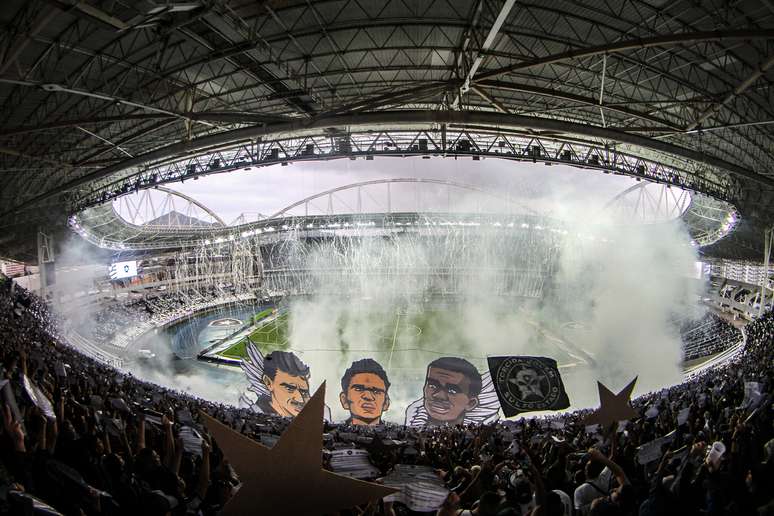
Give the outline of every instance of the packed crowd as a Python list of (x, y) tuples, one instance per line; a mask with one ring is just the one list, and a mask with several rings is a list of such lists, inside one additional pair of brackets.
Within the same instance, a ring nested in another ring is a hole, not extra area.
[(144, 324), (150, 322), (153, 316), (162, 315), (185, 309), (193, 304), (217, 298), (216, 293), (193, 296), (185, 296), (176, 292), (169, 292), (150, 296), (128, 302), (120, 300), (110, 303), (105, 303), (97, 310), (92, 311), (86, 315), (88, 323), (81, 326), (89, 331), (84, 334), (98, 344), (111, 344), (116, 336), (124, 332), (128, 328)]
[(154, 327), (162, 325), (170, 321), (208, 307), (233, 302), (244, 297), (235, 295), (232, 289), (228, 290), (211, 289), (199, 292), (163, 292), (140, 299), (129, 301), (121, 299), (114, 302), (103, 302), (98, 309), (85, 311), (79, 310), (69, 315), (70, 326), (78, 334), (92, 343), (101, 346), (110, 346), (123, 349), (132, 339)]
[(680, 330), (684, 348), (684, 359), (687, 361), (720, 352), (741, 341), (742, 336), (739, 330), (719, 316), (711, 312), (707, 312), (699, 321), (692, 321)]
[[(774, 514), (774, 446), (770, 397), (774, 338), (774, 317), (770, 313), (747, 326), (747, 343), (741, 357), (678, 386), (637, 398), (632, 404), (640, 417), (608, 428), (583, 427), (583, 410), (540, 419), (520, 419), (486, 426), (413, 428), (390, 425), (371, 428), (326, 424), (327, 467), (336, 471), (338, 463), (329, 459), (338, 449), (366, 449), (374, 478), (392, 474), (398, 465), (415, 464), (431, 467), (438, 473), (434, 488), (443, 492), (443, 504), (430, 514), (449, 515), (699, 515)], [(140, 381), (86, 357), (64, 344), (58, 333), (59, 322), (36, 297), (0, 278), (0, 373), (3, 422), (0, 458), (0, 514), (217, 514), (239, 486), (239, 477), (197, 419), (200, 409), (254, 439), (270, 444), (288, 424), (287, 420), (202, 400)], [(413, 514), (409, 503), (379, 501), (340, 514), (393, 515)], [(280, 508), (262, 509), (255, 513), (284, 514)]]
[(82, 325), (89, 330), (85, 336), (100, 344), (110, 344), (118, 334), (122, 333), (126, 328), (135, 326), (146, 323), (150, 320), (151, 314), (146, 310), (143, 301), (138, 301), (131, 303), (115, 302), (103, 306), (101, 310), (93, 312), (93, 320), (90, 320), (88, 325)]
[(215, 290), (201, 294), (185, 295), (175, 292), (149, 297), (139, 305), (148, 312), (154, 314), (166, 313), (187, 307), (194, 304), (217, 298), (218, 294)]

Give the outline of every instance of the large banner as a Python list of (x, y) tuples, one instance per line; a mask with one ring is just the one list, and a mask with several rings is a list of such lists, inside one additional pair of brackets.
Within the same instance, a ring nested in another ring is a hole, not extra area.
[(487, 357), (491, 375), (495, 378), (496, 389), (505, 417), (511, 417), (525, 412), (567, 409), (570, 405), (555, 359), (542, 357), (505, 356)]
[(421, 398), (407, 406), (404, 424), (408, 426), (427, 426), (466, 424), (479, 424), (490, 423), (498, 419), (500, 407), (489, 372), (482, 374), (467, 360), (455, 357), (442, 357), (428, 364)]
[[(426, 367), (423, 380), (416, 383), (415, 397), (403, 402), (401, 407), (395, 407), (391, 395), (392, 384), (388, 372), (384, 366), (372, 358), (363, 358), (353, 361), (341, 374), (337, 403), (346, 415), (334, 422), (338, 423), (374, 426), (389, 422), (413, 426), (430, 426), (468, 424), (487, 424), (498, 420), (501, 414), (501, 403), (490, 371), (481, 371), (465, 358), (449, 356), (432, 360)], [(291, 351), (276, 350), (264, 355), (250, 342), (246, 347), (247, 358), (241, 363), (250, 386), (241, 399), (242, 403), (260, 413), (291, 417), (299, 413), (310, 397), (311, 367)], [(551, 407), (539, 403), (531, 410), (545, 410), (553, 408), (565, 408), (562, 403), (568, 399), (562, 386), (559, 402), (554, 399)], [(326, 406), (325, 419), (332, 422), (331, 407)], [(554, 362), (555, 376), (550, 376), (561, 384)], [(529, 361), (535, 357), (509, 357)], [(505, 416), (513, 415), (510, 404)], [(548, 390), (553, 390), (555, 383), (551, 383)]]

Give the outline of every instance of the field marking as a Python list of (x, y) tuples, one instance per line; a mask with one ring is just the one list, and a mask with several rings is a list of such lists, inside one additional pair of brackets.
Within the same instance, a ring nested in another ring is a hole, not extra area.
[(391, 362), (397, 338), (397, 334), (399, 326), (401, 314), (398, 311), (396, 314), (396, 319), (395, 330), (394, 328), (392, 343), (390, 353), (388, 358), (388, 362), (387, 367), (389, 369), (391, 365)]

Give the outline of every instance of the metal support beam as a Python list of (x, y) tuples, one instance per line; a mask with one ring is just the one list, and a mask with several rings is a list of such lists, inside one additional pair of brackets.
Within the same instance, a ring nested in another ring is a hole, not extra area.
[(0, 154), (5, 154), (35, 161), (40, 161), (47, 164), (67, 169), (71, 169), (73, 165), (66, 163), (37, 156), (22, 153), (12, 149), (4, 148), (0, 147)]
[[(111, 117), (91, 118), (76, 120), (67, 120), (32, 126), (11, 127), (4, 129), (0, 129), (0, 136), (11, 136), (47, 130), (90, 125), (109, 124), (117, 122), (168, 119), (177, 118), (171, 115), (152, 113), (145, 114), (125, 115)], [(291, 120), (281, 115), (254, 112), (248, 113), (212, 111), (201, 111), (199, 112), (186, 112), (181, 115), (192, 120), (218, 122), (229, 124), (257, 124), (273, 122), (285, 122)]]
[(37, 235), (37, 252), (39, 272), (40, 295), (45, 296), (49, 293), (49, 289), (52, 289), (54, 282), (55, 261), (54, 252), (54, 243), (53, 236), (44, 232), (43, 228), (39, 228)]
[[(694, 129), (690, 131), (668, 131), (656, 137), (658, 138), (662, 138), (679, 134), (695, 134), (700, 132), (704, 133), (739, 128), (761, 126), (774, 124), (774, 120), (761, 120), (763, 121), (751, 122), (747, 122), (715, 126), (703, 127), (700, 129)], [(628, 127), (624, 129), (628, 132), (659, 132), (662, 130), (645, 127)]]
[[(481, 65), (485, 57), (481, 53), (487, 51), (493, 44), (501, 28), (515, 3), (515, 0), (506, 0), (502, 6), (498, 14), (488, 32), (486, 37), (480, 47), (478, 48), (470, 61), (471, 63), (463, 80), (458, 93), (452, 105), (455, 110), (459, 105), (461, 95), (467, 93), (471, 87), (471, 82), (477, 71)], [(475, 29), (475, 27), (471, 27), (471, 31)], [(482, 3), (479, 8), (483, 5)]]
[(483, 99), (489, 103), (497, 110), (502, 113), (511, 113), (502, 103), (498, 101), (491, 95), (485, 91), (480, 87), (476, 85), (472, 85), (471, 90), (473, 91)]
[(607, 127), (605, 119), (603, 105), (604, 87), (606, 74), (607, 58), (607, 54), (603, 54), (603, 62), (601, 78), (601, 82), (599, 96), (599, 109), (602, 121), (602, 127)]
[[(362, 90), (353, 75), (345, 59), (342, 57), (341, 50), (335, 40), (330, 36), (320, 15), (311, 0), (307, 0), (307, 5), (311, 11), (323, 35), (330, 45), (343, 68), (352, 84), (357, 88), (359, 95), (363, 95)], [(276, 15), (267, 6), (267, 10), (274, 16)], [(307, 59), (306, 64), (308, 65), (309, 61)]]
[[(739, 165), (700, 152), (663, 141), (611, 129), (560, 120), (489, 112), (432, 111), (385, 111), (381, 112), (340, 115), (293, 122), (247, 127), (205, 136), (186, 142), (172, 144), (111, 166), (84, 175), (24, 201), (24, 206), (43, 201), (80, 186), (112, 176), (124, 171), (154, 163), (175, 156), (193, 155), (229, 143), (249, 142), (257, 138), (280, 134), (311, 133), (323, 131), (332, 127), (347, 127), (354, 131), (360, 128), (367, 129), (380, 126), (395, 128), (408, 125), (432, 125), (453, 124), (459, 126), (486, 127), (496, 130), (525, 130), (547, 131), (558, 134), (577, 135), (587, 138), (595, 138), (628, 144), (639, 148), (658, 152), (717, 168), (757, 182), (774, 189), (774, 179), (756, 173)], [(8, 208), (3, 214), (13, 213), (21, 209), (21, 205)]]
[(602, 54), (618, 53), (633, 50), (662, 46), (669, 46), (681, 44), (691, 44), (714, 41), (719, 42), (723, 41), (750, 40), (761, 39), (765, 40), (774, 39), (774, 30), (745, 30), (680, 33), (650, 38), (640, 38), (568, 51), (508, 66), (482, 73), (473, 78), (473, 82), (494, 78), (504, 74), (548, 64)]
[(182, 114), (117, 97), (100, 93), (77, 89), (68, 88), (59, 84), (48, 83), (44, 84), (30, 81), (24, 81), (5, 79), (0, 78), (0, 83), (6, 83), (30, 87), (40, 88), (49, 92), (60, 92), (100, 99), (110, 103), (119, 104), (177, 118), (184, 120), (192, 120), (209, 127), (218, 127), (217, 125), (209, 122), (188, 117)]
[(389, 93), (357, 101), (320, 114), (315, 118), (319, 118), (341, 114), (346, 114), (352, 111), (359, 111), (367, 109), (372, 109), (387, 106), (401, 102), (408, 98), (417, 100), (445, 89), (454, 87), (454, 81), (443, 81), (441, 82), (435, 82), (407, 89)]
[(125, 154), (127, 157), (133, 158), (134, 156), (122, 147), (114, 143), (107, 139), (102, 137), (97, 134), (82, 127), (76, 125), (76, 128), (89, 135), (103, 142)]
[[(600, 106), (598, 100), (592, 97), (586, 97), (579, 95), (542, 87), (516, 83), (501, 81), (481, 81), (474, 85), (479, 88), (486, 88), (525, 93), (570, 101), (594, 107)], [(668, 120), (654, 116), (648, 113), (637, 111), (627, 106), (615, 105), (601, 105), (601, 109), (620, 113), (625, 115), (654, 123), (663, 128), (666, 127), (676, 130), (682, 129)]]
[(758, 316), (762, 315), (767, 294), (771, 292), (771, 290), (768, 285), (769, 279), (769, 273), (770, 259), (774, 234), (774, 227), (769, 227), (764, 230), (764, 254), (763, 273), (764, 277), (761, 283)]
[(693, 123), (686, 127), (684, 131), (690, 131), (700, 126), (706, 120), (735, 98), (741, 95), (761, 77), (762, 77), (767, 70), (774, 66), (774, 55), (764, 62), (760, 64), (758, 68), (748, 77), (722, 99), (718, 102), (711, 105), (702, 112)]
[(3, 75), (13, 63), (15, 63), (17, 59), (37, 34), (45, 28), (56, 16), (61, 15), (58, 11), (52, 9), (42, 16), (27, 34), (9, 50), (4, 60), (0, 65), (0, 75)]
[[(249, 51), (255, 49), (261, 49), (267, 53), (270, 59), (273, 52), (271, 47), (263, 38), (259, 38), (254, 34), (249, 34), (245, 29), (246, 23), (232, 12), (230, 16), (223, 18), (210, 13), (204, 16), (200, 23), (178, 28), (179, 32), (187, 38), (217, 55), (224, 52), (219, 58), (223, 58), (234, 66), (241, 69), (258, 83), (263, 85), (271, 91), (281, 96), (289, 107), (300, 114), (306, 116), (312, 116), (318, 111), (315, 105), (304, 100), (294, 93), (296, 89), (287, 85), (265, 66), (259, 63)], [(229, 46), (221, 51), (224, 41)], [(180, 70), (187, 68), (189, 64), (184, 64)], [(204, 62), (209, 62), (212, 57), (207, 57)], [(245, 41), (236, 43), (240, 38)], [(268, 4), (264, 8), (269, 9)], [(226, 6), (227, 11), (231, 9)]]
[(481, 53), (489, 50), (511, 10), (515, 3), (515, 0), (506, 0), (496, 18), (479, 50), (477, 51), (470, 68), (467, 73), (463, 81), (461, 88), (461, 93), (466, 93), (470, 88), (470, 83), (481, 64), (484, 58)]
[(77, 16), (83, 16), (92, 19), (118, 31), (126, 30), (130, 27), (121, 20), (83, 1), (70, 3), (59, 0), (53, 0), (50, 2), (63, 10), (71, 13)]

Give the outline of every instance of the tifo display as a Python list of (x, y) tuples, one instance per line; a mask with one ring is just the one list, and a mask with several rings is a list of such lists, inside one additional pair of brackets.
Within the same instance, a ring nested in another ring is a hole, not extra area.
[[(428, 364), (421, 397), (407, 406), (405, 414), (405, 426), (416, 426), (454, 424), (480, 424), (497, 421), (500, 408), (489, 371), (481, 373), (468, 361), (455, 357), (441, 357)], [(249, 390), (257, 396), (253, 399), (243, 398), (257, 412), (286, 416), (296, 416), (310, 398), (310, 368), (291, 352), (275, 351), (264, 357), (251, 343), (247, 345), (249, 359), (242, 364), (250, 382)], [(390, 383), (387, 373), (381, 365), (370, 357), (354, 361), (341, 377), (340, 404), (350, 414), (344, 423), (360, 425), (380, 425), (384, 423), (383, 416), (390, 406)], [(527, 366), (516, 371), (505, 382), (529, 382), (531, 391), (520, 391), (520, 401), (527, 401), (530, 395), (535, 403), (534, 411), (552, 408), (567, 408), (569, 403), (557, 407), (546, 399), (553, 388), (564, 390), (553, 362), (554, 381)], [(548, 383), (544, 393), (542, 382)], [(329, 409), (325, 416), (331, 420)]]
[(0, 516), (774, 516), (774, 0), (665, 1), (303, 0), (2, 0), (0, 15)]

